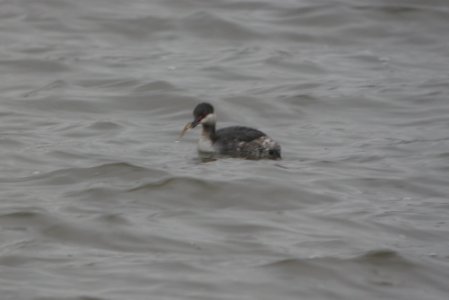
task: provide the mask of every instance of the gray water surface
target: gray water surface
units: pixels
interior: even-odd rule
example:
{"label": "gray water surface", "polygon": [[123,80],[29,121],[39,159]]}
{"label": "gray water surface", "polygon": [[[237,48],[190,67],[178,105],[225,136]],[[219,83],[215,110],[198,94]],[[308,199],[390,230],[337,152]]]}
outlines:
{"label": "gray water surface", "polygon": [[[0,299],[108,300],[119,299],[255,299],[363,299],[448,300],[449,264],[449,5],[447,1],[317,0],[245,0],[159,0],[1,0],[0,9]],[[219,119],[219,127],[239,124],[259,128],[282,144],[282,161],[255,161],[223,159],[203,164],[197,157],[196,146],[199,130],[189,132],[179,143],[175,141],[197,103],[204,101],[214,103]]]}

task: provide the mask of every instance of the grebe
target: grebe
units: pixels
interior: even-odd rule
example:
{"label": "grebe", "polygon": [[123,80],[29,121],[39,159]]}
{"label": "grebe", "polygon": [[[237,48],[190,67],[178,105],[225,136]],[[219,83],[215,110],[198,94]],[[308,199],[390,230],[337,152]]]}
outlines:
{"label": "grebe", "polygon": [[203,129],[198,144],[198,150],[200,154],[210,154],[215,155],[215,154],[248,159],[281,159],[281,149],[279,144],[259,130],[247,127],[237,126],[228,127],[216,130],[216,117],[213,106],[208,103],[200,103],[195,108],[193,112],[194,120],[186,125],[181,133],[180,138],[184,135],[187,130],[194,128],[201,123]]}

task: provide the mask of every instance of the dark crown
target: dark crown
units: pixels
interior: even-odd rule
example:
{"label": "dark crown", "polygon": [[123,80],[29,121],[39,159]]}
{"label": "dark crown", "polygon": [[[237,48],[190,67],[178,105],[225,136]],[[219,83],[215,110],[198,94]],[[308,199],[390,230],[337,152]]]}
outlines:
{"label": "dark crown", "polygon": [[193,116],[196,118],[201,117],[199,116],[205,117],[205,116],[214,112],[214,109],[212,105],[208,103],[204,102],[205,103],[201,103],[196,106],[193,112]]}

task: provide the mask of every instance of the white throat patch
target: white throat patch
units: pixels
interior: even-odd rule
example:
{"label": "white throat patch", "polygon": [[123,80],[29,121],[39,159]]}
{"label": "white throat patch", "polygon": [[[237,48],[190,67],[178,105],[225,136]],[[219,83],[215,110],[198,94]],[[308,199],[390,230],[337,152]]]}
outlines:
{"label": "white throat patch", "polygon": [[212,125],[216,123],[216,115],[214,113],[210,113],[212,114],[209,114],[199,122],[201,123],[199,124],[203,124]]}

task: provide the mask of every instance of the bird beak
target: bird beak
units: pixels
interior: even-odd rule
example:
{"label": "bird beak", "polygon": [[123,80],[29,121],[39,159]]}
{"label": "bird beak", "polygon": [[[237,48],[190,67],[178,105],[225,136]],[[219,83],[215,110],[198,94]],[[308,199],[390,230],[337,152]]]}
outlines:
{"label": "bird beak", "polygon": [[178,140],[181,139],[188,130],[191,129],[195,128],[200,123],[203,118],[198,118],[191,122],[187,123],[183,129],[178,139]]}
{"label": "bird beak", "polygon": [[199,123],[200,125],[200,123],[202,119],[203,118],[199,118],[195,119],[193,122],[189,123],[191,124],[191,128],[195,128]]}

